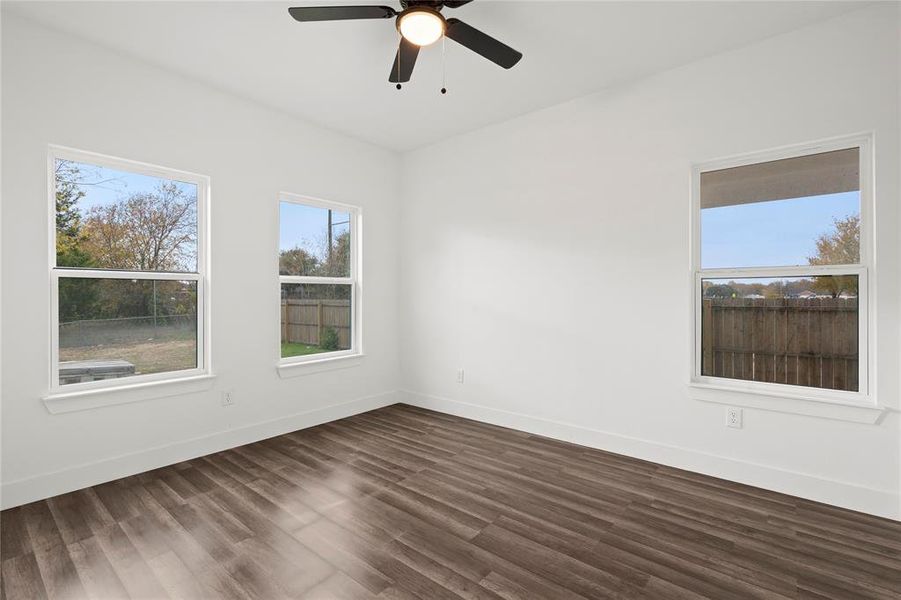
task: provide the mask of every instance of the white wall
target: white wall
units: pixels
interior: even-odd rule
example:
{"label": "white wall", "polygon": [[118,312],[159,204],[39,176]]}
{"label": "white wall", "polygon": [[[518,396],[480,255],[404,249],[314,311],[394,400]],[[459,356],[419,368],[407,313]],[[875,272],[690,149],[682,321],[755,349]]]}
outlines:
{"label": "white wall", "polygon": [[[397,339],[397,286],[398,156],[260,107],[4,13],[2,28],[2,259],[3,383],[2,392],[2,459],[3,507],[43,497],[393,402],[398,380]],[[46,179],[47,144],[59,144],[210,175],[212,183],[212,210],[213,369],[217,377],[211,390],[203,392],[51,416],[40,399],[48,392],[49,337],[48,226]],[[357,367],[281,380],[274,369],[278,352],[277,193],[289,191],[361,206],[364,220],[365,344],[368,354]],[[237,404],[227,409],[220,406],[219,391],[233,388]]]}
{"label": "white wall", "polygon": [[[401,358],[407,399],[417,404],[584,443],[887,516],[899,517],[899,218],[898,6],[884,4],[680,68],[628,86],[583,98],[412,152],[403,164],[401,275]],[[891,408],[876,425],[745,408],[743,430],[725,428],[725,407],[689,398],[689,176],[691,163],[870,130],[875,133],[877,188],[877,354],[875,386],[879,404]],[[455,383],[456,368],[465,367],[466,383]]]}

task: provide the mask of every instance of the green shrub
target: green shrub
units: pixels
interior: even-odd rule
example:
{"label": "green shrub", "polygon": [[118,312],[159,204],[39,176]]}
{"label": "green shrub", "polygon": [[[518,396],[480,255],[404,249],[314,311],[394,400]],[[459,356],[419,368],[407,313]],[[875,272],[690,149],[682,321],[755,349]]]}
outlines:
{"label": "green shrub", "polygon": [[339,336],[337,331],[331,327],[325,327],[322,331],[320,338],[320,342],[319,346],[324,350],[339,350]]}

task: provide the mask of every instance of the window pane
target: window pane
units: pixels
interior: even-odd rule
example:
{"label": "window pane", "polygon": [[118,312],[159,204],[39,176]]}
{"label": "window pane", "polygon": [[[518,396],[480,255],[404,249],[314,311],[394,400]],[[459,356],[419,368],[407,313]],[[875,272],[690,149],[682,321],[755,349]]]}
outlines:
{"label": "window pane", "polygon": [[843,150],[701,173],[701,267],[706,268],[854,264],[860,261],[860,238],[859,148]]}
{"label": "window pane", "polygon": [[702,375],[841,390],[858,391],[858,362],[859,358],[858,325],[859,318],[858,275],[788,277],[783,279],[753,278],[732,280],[707,278],[702,281],[701,351]]}
{"label": "window pane", "polygon": [[128,172],[90,164],[58,159],[55,164],[56,196],[56,242],[57,266],[142,271],[172,271],[197,272],[197,188],[195,184]]}
{"label": "window pane", "polygon": [[281,284],[281,354],[282,358],[352,349],[352,330],[351,285],[313,284]]}
{"label": "window pane", "polygon": [[72,278],[60,277],[59,282],[59,374],[61,385],[81,382],[191,369],[197,367],[197,283],[189,281]]}
{"label": "window pane", "polygon": [[351,238],[349,213],[288,202],[280,202],[280,252],[279,271],[280,275],[350,277],[350,260]]}

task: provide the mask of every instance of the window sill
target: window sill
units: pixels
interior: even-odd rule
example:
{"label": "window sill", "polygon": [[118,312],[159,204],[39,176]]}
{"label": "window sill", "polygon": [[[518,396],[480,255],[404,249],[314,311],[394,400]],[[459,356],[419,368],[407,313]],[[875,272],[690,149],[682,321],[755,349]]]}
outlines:
{"label": "window sill", "polygon": [[290,378],[309,375],[317,373],[359,366],[362,362],[364,354],[359,353],[349,355],[294,362],[280,362],[277,366],[277,372],[281,378]]}
{"label": "window sill", "polygon": [[725,385],[691,382],[689,386],[689,397],[699,401],[809,416],[867,424],[877,424],[887,409],[875,405],[829,400],[801,394],[792,395],[779,392],[765,393],[755,390],[738,389]]}
{"label": "window sill", "polygon": [[211,389],[216,375],[207,374],[177,379],[170,379],[161,381],[145,382],[108,388],[93,389],[68,392],[64,391],[47,395],[42,400],[50,414],[59,414],[134,402],[200,392]]}

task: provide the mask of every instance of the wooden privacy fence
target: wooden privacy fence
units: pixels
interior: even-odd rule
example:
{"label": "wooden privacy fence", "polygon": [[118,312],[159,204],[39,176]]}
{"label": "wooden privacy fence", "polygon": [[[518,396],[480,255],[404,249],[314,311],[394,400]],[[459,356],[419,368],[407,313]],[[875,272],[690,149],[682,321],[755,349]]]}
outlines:
{"label": "wooden privacy fence", "polygon": [[293,342],[319,346],[325,328],[332,328],[338,335],[338,348],[343,349],[351,348],[351,313],[349,300],[313,299],[281,299],[281,342]]}
{"label": "wooden privacy fence", "polygon": [[858,300],[837,298],[716,299],[704,298],[702,306],[702,375],[809,386],[840,390],[858,391]]}

